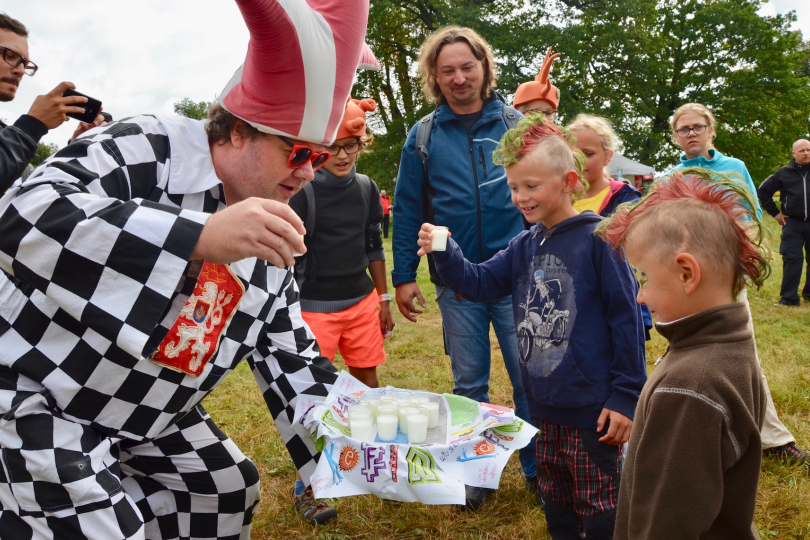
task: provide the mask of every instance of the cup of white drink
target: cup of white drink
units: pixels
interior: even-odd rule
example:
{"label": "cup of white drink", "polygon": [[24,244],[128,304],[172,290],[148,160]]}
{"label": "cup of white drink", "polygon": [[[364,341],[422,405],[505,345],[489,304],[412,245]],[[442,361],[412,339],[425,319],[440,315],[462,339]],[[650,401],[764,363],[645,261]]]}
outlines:
{"label": "cup of white drink", "polygon": [[370,443],[374,443],[374,435],[372,418],[370,414],[365,415],[355,414],[355,416],[350,419],[351,429],[351,437],[362,442]]}
{"label": "cup of white drink", "polygon": [[407,417],[408,409],[416,405],[413,403],[400,401],[399,404],[398,417],[399,415],[399,427],[400,431],[404,434],[408,433]]}
{"label": "cup of white drink", "polygon": [[431,233],[431,251],[446,251],[446,244],[449,232],[447,227],[439,226],[434,226]]}
{"label": "cup of white drink", "polygon": [[424,407],[411,407],[407,409],[408,438],[409,444],[421,444],[425,442],[428,428],[428,410]]}
{"label": "cup of white drink", "polygon": [[377,415],[378,438],[382,441],[387,442],[395,440],[397,435],[398,421],[398,411],[396,408],[382,406],[378,408]]}

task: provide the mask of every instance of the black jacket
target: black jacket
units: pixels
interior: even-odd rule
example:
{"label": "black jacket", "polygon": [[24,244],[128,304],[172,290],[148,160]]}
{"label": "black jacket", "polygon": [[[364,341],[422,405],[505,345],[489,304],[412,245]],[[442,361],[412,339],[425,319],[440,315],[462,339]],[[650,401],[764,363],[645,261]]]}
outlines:
{"label": "black jacket", "polygon": [[0,122],[0,194],[1,196],[24,171],[37,151],[37,143],[48,131],[47,126],[37,119],[28,115],[22,115],[12,127]]}
{"label": "black jacket", "polygon": [[781,210],[784,215],[796,219],[807,220],[810,216],[810,169],[810,165],[799,166],[794,159],[789,165],[781,168],[762,183],[757,192],[762,206],[770,215],[775,216],[780,212],[773,200],[773,196],[776,191],[780,191]]}

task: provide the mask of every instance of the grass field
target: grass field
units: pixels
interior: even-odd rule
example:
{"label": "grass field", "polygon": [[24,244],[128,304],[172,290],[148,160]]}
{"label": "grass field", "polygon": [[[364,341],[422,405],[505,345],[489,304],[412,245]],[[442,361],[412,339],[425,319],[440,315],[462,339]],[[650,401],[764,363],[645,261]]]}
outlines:
{"label": "grass field", "polygon": [[[243,364],[203,402],[212,417],[221,427],[257,465],[261,473],[262,499],[253,523],[252,539],[317,539],[330,540],[363,538],[398,539],[412,538],[439,539],[497,539],[548,538],[542,511],[524,487],[517,455],[513,455],[502,478],[500,488],[483,509],[476,513],[463,513],[452,507],[386,502],[371,496],[350,497],[329,501],[339,512],[338,520],[317,529],[303,520],[293,509],[290,494],[294,477],[294,469],[247,365]],[[771,307],[777,298],[781,279],[781,259],[778,253],[779,227],[772,218],[766,217],[774,253],[772,277],[761,290],[749,292],[759,353],[779,415],[804,449],[810,444],[810,303],[794,309]],[[419,284],[428,301],[428,307],[415,325],[395,313],[397,324],[393,338],[386,341],[388,360],[379,370],[380,384],[439,392],[452,392],[452,375],[447,357],[443,355],[440,318],[425,264],[420,267]],[[807,470],[765,459],[762,466],[755,523],[764,538],[795,539],[810,538],[810,481]],[[493,334],[493,362],[490,397],[493,403],[511,406],[511,388]],[[666,341],[654,332],[647,348],[648,368],[665,351]],[[385,245],[390,262],[390,239]]]}

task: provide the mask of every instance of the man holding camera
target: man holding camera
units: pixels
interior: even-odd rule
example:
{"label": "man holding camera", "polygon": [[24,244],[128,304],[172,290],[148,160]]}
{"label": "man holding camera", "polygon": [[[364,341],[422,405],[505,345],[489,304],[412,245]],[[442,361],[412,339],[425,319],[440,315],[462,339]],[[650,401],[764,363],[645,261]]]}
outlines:
{"label": "man holding camera", "polygon": [[[0,121],[0,195],[2,195],[15,180],[21,176],[37,151],[37,143],[49,130],[57,127],[67,120],[67,113],[83,113],[84,109],[78,105],[87,101],[86,97],[76,96],[61,97],[67,88],[76,89],[72,82],[62,82],[49,93],[36,98],[28,114],[21,116],[11,127]],[[24,75],[34,76],[38,68],[29,58],[27,38],[28,34],[27,28],[20,22],[4,13],[0,13],[0,52],[3,60],[0,64],[0,101],[5,102],[13,100]],[[102,124],[103,120],[99,116],[93,124],[80,124],[85,131],[91,127]]]}
{"label": "man holding camera", "polygon": [[305,252],[302,223],[286,203],[330,156],[324,149],[334,138],[361,54],[368,13],[368,0],[286,2],[279,0],[236,0],[251,34],[247,58],[220,95],[207,123],[178,116],[142,115],[108,124],[64,147],[0,200],[0,268],[17,280],[0,284],[0,443],[4,455],[0,478],[0,538],[247,539],[260,494],[258,469],[213,422],[199,402],[246,358],[301,478],[310,478],[319,455],[310,436],[299,436],[291,424],[301,394],[325,396],[338,376],[328,359],[320,355],[314,336],[302,319],[293,272],[293,252]]}

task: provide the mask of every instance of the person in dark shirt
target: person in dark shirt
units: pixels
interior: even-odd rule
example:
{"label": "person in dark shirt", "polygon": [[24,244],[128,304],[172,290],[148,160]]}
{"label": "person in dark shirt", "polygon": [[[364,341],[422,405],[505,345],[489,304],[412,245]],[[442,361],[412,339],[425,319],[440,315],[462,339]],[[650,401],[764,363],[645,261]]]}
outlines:
{"label": "person in dark shirt", "polygon": [[307,254],[299,258],[295,269],[300,284],[302,316],[315,335],[322,354],[334,362],[335,354],[339,350],[350,374],[371,388],[379,387],[376,369],[386,358],[382,340],[394,329],[385,275],[386,271],[381,232],[383,209],[377,186],[369,178],[357,173],[355,163],[362,148],[371,141],[366,132],[365,113],[376,109],[375,101],[349,99],[334,143],[326,148],[332,155],[315,174],[314,181],[291,199],[290,205],[303,220],[307,229],[305,240]]}
{"label": "person in dark shirt", "polygon": [[[72,82],[62,82],[48,94],[39,96],[35,100],[27,114],[23,115],[10,127],[0,120],[0,196],[4,193],[16,179],[22,176],[36,152],[39,140],[51,129],[56,128],[68,119],[66,113],[83,113],[84,109],[78,105],[87,101],[86,97],[74,96],[62,97],[62,93],[69,88],[76,89]],[[24,75],[33,76],[39,67],[30,60],[27,41],[28,31],[24,24],[4,13],[0,13],[0,54],[3,60],[0,64],[0,102],[8,102],[13,100]],[[86,130],[102,123],[103,119],[100,114],[93,124],[84,124]]]}
{"label": "person in dark shirt", "polygon": [[[783,228],[780,250],[783,260],[783,276],[780,294],[781,298],[775,305],[786,306],[798,306],[800,302],[798,291],[803,267],[803,247],[807,264],[807,279],[801,295],[806,301],[810,301],[810,194],[808,190],[808,177],[810,177],[810,142],[806,139],[798,139],[793,145],[792,153],[793,157],[789,165],[780,169],[761,184],[757,192],[763,208],[772,215]],[[781,209],[777,207],[772,199],[776,191],[780,192]]]}

